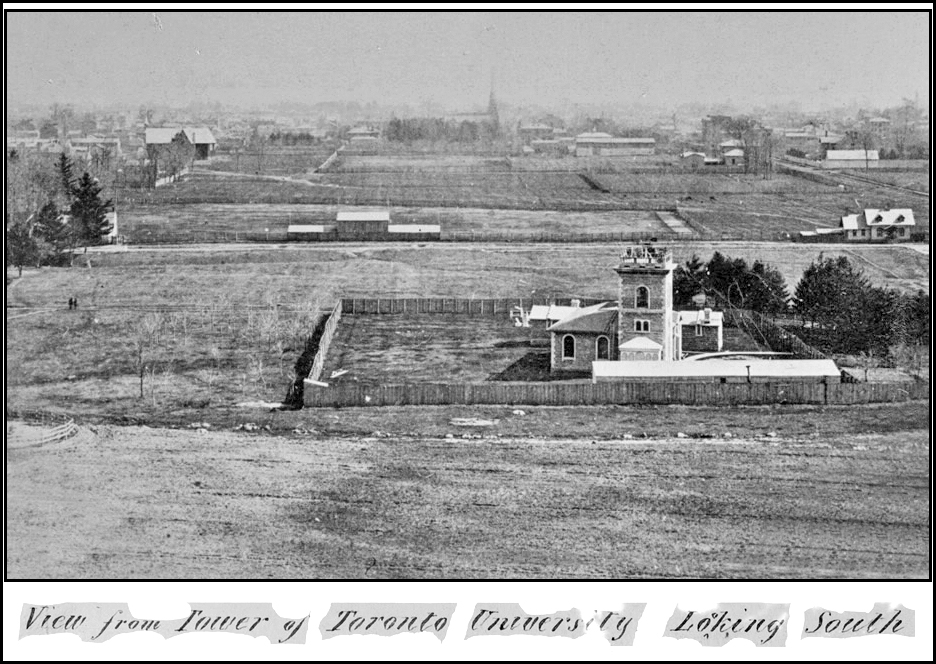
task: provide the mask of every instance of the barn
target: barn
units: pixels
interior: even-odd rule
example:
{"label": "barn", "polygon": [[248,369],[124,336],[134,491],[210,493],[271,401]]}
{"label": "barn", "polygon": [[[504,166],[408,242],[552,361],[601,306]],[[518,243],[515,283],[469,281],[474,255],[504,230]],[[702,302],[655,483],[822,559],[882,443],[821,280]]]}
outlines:
{"label": "barn", "polygon": [[589,132],[575,136],[575,156],[588,156],[622,157],[654,154],[655,148],[655,138],[617,138],[602,132]]}
{"label": "barn", "polygon": [[385,210],[376,210],[374,211],[346,211],[338,212],[336,220],[337,232],[343,236],[360,236],[387,233],[390,220],[390,212]]}

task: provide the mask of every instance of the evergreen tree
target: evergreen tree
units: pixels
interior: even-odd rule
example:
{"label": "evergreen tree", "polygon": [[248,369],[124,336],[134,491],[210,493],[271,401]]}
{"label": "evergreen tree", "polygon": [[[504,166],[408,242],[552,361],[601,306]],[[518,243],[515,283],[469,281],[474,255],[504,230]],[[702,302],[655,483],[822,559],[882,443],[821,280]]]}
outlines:
{"label": "evergreen tree", "polygon": [[749,308],[756,311],[776,315],[785,313],[788,307],[789,295],[786,283],[781,273],[775,268],[756,260],[752,266],[745,280],[745,288]]}
{"label": "evergreen tree", "polygon": [[65,197],[69,201],[73,199],[75,188],[75,180],[73,172],[74,168],[72,160],[62,151],[59,158],[58,165],[61,187]]}
{"label": "evergreen tree", "polygon": [[685,308],[693,308],[694,304],[692,298],[696,295],[705,292],[705,264],[694,254],[687,262],[681,265],[674,271],[673,288],[674,307],[678,309]]}
{"label": "evergreen tree", "polygon": [[812,332],[809,336],[822,348],[834,352],[862,352],[870,350],[880,337],[879,322],[873,318],[888,319],[884,310],[889,305],[881,289],[873,289],[862,271],[852,266],[846,257],[826,258],[821,256],[807,268],[795,290],[795,310],[802,318],[804,326],[808,326]]}
{"label": "evergreen tree", "polygon": [[29,224],[24,221],[11,222],[8,215],[5,230],[5,256],[7,264],[17,268],[19,276],[22,276],[23,265],[38,264],[40,255],[40,245],[32,235]]}
{"label": "evergreen tree", "polygon": [[70,237],[70,226],[63,222],[61,213],[53,201],[48,201],[40,210],[36,217],[34,229],[34,234],[46,242],[53,253],[59,254],[72,244]]}
{"label": "evergreen tree", "polygon": [[73,201],[70,208],[72,230],[76,240],[86,245],[94,245],[101,244],[101,236],[107,234],[113,229],[105,215],[114,208],[110,199],[102,200],[100,195],[101,189],[98,183],[86,172],[78,182],[73,191]]}

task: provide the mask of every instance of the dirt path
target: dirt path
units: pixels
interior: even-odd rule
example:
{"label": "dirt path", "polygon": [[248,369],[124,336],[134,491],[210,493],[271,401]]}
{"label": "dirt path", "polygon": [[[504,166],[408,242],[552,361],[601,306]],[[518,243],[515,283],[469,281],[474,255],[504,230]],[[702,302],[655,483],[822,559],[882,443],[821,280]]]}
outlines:
{"label": "dirt path", "polygon": [[102,426],[56,447],[9,451],[8,466],[8,571],[10,578],[233,578],[548,578],[769,577],[924,578],[928,572],[929,503],[927,430],[805,439],[608,441],[529,439],[473,440],[438,439],[278,437],[249,434]]}

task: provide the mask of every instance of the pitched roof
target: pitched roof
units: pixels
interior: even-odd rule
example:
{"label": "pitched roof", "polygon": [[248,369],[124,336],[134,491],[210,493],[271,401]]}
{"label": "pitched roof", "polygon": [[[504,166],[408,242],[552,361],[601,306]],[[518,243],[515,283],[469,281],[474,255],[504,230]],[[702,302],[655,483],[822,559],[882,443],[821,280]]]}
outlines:
{"label": "pitched roof", "polygon": [[612,303],[602,303],[578,309],[548,328],[550,332],[610,333],[617,320],[618,311]]}
{"label": "pitched roof", "polygon": [[201,126],[203,127],[185,127],[183,130],[191,143],[195,145],[202,144],[215,144],[217,143],[210,129],[207,127]]}
{"label": "pitched roof", "polygon": [[692,325],[719,326],[723,325],[723,312],[717,311],[709,311],[709,319],[706,323],[704,309],[697,310],[679,311],[677,313],[679,325]]}
{"label": "pitched roof", "polygon": [[651,138],[624,138],[612,137],[608,135],[600,135],[589,134],[576,136],[575,141],[579,143],[614,144],[636,144],[640,145],[651,144],[655,144],[655,139]]}
{"label": "pitched roof", "polygon": [[745,152],[741,149],[734,149],[729,151],[725,152],[723,156],[728,157],[743,157]]}
{"label": "pitched roof", "polygon": [[564,306],[549,304],[551,305],[532,305],[529,318],[531,320],[555,321],[559,321],[576,312],[581,310],[582,307]]}
{"label": "pitched roof", "polygon": [[863,211],[864,221],[868,226],[906,226],[915,225],[915,221],[912,209],[894,209],[888,210],[866,209]]}
{"label": "pitched roof", "polygon": [[348,221],[390,221],[390,211],[351,211],[337,212],[337,222]]}
{"label": "pitched roof", "polygon": [[893,209],[889,210],[865,209],[860,213],[842,216],[839,228],[846,230],[856,230],[874,227],[897,226],[915,226],[915,220],[912,209]]}
{"label": "pitched roof", "polygon": [[145,142],[147,145],[158,144],[169,144],[180,133],[184,133],[183,128],[179,127],[151,127],[145,129]]}

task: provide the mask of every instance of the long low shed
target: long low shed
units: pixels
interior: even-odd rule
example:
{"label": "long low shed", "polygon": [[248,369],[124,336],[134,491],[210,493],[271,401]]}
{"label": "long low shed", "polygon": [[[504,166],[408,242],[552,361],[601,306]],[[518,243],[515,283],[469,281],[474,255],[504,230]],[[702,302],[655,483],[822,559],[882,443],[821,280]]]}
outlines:
{"label": "long low shed", "polygon": [[620,361],[596,361],[592,363],[592,382],[626,382],[630,381],[653,382],[681,382],[744,383],[748,382],[767,383],[794,382],[841,383],[841,373],[833,360],[709,360],[696,362]]}

